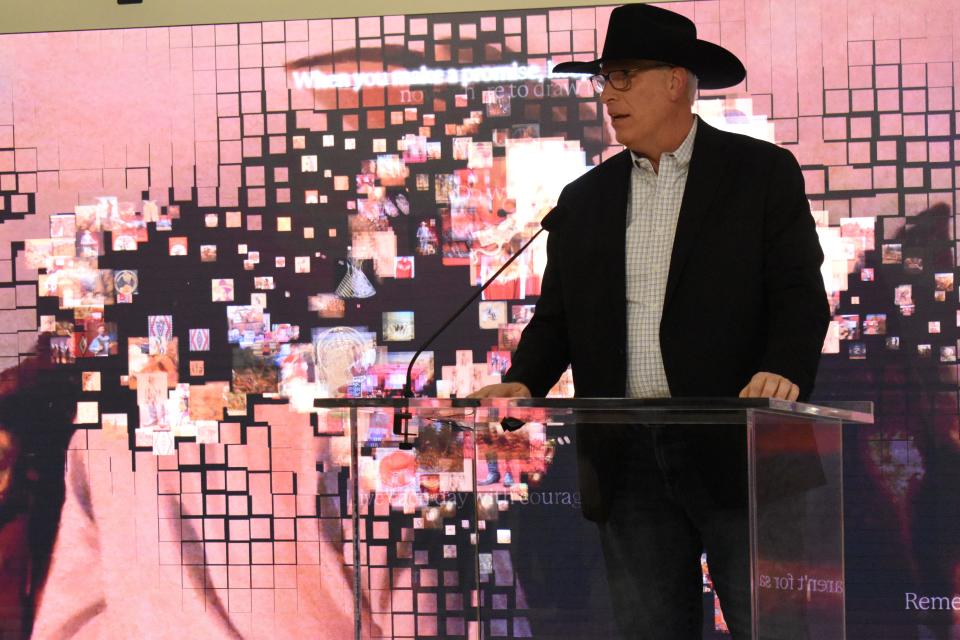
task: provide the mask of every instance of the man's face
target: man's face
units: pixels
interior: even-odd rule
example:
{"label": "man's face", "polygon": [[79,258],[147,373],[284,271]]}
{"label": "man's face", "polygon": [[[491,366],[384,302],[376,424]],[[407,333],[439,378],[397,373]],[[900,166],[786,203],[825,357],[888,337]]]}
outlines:
{"label": "man's face", "polygon": [[671,83],[675,82],[674,74],[678,69],[666,66],[654,66],[659,63],[647,60],[626,60],[606,63],[601,67],[604,75],[619,70],[641,69],[629,73],[629,89],[617,91],[608,80],[601,96],[601,100],[606,108],[618,142],[636,152],[644,152],[658,131],[677,107]]}

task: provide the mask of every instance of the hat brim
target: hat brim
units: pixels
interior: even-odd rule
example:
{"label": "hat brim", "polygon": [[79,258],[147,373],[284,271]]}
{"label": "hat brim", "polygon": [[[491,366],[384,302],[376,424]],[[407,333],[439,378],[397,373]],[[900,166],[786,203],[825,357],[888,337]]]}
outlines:
{"label": "hat brim", "polygon": [[[702,40],[697,40],[694,48],[685,56],[666,55],[662,52],[657,52],[639,47],[631,58],[656,60],[687,68],[697,76],[699,87],[703,89],[719,89],[733,86],[743,81],[747,73],[740,60],[730,51],[716,44]],[[591,61],[574,61],[564,62],[554,66],[553,74],[577,74],[594,75],[600,73],[602,64],[607,60],[599,58]]]}

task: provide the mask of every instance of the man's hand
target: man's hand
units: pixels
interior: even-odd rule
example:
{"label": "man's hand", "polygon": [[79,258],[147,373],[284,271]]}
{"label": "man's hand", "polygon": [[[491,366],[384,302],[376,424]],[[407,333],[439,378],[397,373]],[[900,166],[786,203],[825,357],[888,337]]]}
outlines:
{"label": "man's hand", "polygon": [[466,397],[475,399],[500,397],[507,398],[527,398],[531,397],[530,391],[524,384],[516,382],[509,382],[490,385],[484,387],[470,394]]}
{"label": "man's hand", "polygon": [[768,372],[759,372],[754,375],[749,383],[740,391],[739,398],[772,398],[796,401],[799,394],[799,387],[783,376]]}

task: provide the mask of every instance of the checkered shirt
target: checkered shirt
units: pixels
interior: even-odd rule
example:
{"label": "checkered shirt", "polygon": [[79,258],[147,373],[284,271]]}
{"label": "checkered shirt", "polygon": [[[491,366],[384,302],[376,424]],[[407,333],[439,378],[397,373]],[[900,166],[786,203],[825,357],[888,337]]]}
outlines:
{"label": "checkered shirt", "polygon": [[627,348],[627,398],[656,398],[669,397],[670,393],[660,349],[659,331],[675,233],[692,153],[697,126],[696,117],[688,136],[675,151],[661,155],[657,173],[649,159],[631,153],[634,163],[631,176],[631,197],[627,212],[626,253]]}

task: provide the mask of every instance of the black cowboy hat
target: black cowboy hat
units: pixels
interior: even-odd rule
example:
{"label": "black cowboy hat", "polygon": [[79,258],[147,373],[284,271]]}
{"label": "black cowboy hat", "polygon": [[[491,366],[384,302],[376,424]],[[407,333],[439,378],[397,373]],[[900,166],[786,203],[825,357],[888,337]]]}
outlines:
{"label": "black cowboy hat", "polygon": [[682,15],[648,4],[629,4],[615,8],[611,14],[601,57],[592,61],[572,61],[559,64],[554,67],[554,73],[568,73],[599,74],[602,62],[638,59],[659,61],[690,69],[698,78],[699,86],[704,89],[717,89],[736,85],[745,78],[746,72],[742,63],[733,53],[717,45],[697,38],[696,27],[692,21]]}

